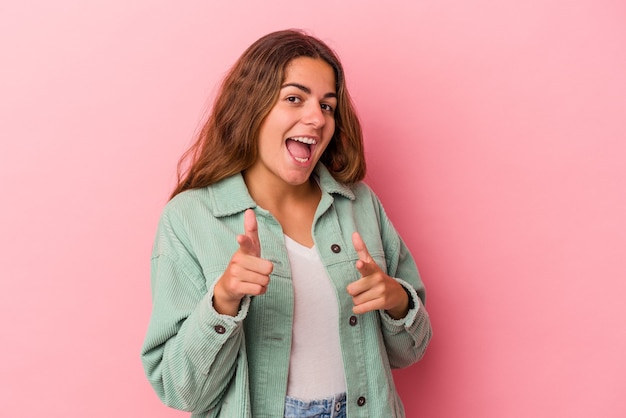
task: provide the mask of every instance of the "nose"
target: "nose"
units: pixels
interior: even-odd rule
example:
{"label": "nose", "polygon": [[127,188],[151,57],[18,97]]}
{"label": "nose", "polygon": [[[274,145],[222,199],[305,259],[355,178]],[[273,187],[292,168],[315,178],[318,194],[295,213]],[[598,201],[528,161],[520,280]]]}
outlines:
{"label": "nose", "polygon": [[326,120],[322,110],[319,104],[315,103],[311,103],[310,105],[306,107],[304,117],[303,115],[303,120],[307,125],[311,125],[317,129],[322,128],[325,124]]}

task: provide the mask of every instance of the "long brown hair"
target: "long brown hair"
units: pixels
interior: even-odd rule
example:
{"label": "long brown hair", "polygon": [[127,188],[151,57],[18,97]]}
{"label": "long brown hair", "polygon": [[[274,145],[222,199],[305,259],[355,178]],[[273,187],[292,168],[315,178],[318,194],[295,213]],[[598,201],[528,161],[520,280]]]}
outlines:
{"label": "long brown hair", "polygon": [[336,54],[323,42],[298,30],[286,30],[271,33],[259,39],[246,50],[231,69],[223,81],[214,103],[212,111],[202,128],[195,142],[183,155],[178,164],[178,183],[170,198],[187,189],[204,187],[251,167],[256,160],[258,152],[258,134],[263,121],[276,102],[287,65],[295,58],[302,57],[321,58],[333,68],[336,80],[338,104],[335,113],[335,132],[321,159],[336,180],[346,183],[353,183],[363,179],[366,172],[361,126],[346,87],[343,68]]}

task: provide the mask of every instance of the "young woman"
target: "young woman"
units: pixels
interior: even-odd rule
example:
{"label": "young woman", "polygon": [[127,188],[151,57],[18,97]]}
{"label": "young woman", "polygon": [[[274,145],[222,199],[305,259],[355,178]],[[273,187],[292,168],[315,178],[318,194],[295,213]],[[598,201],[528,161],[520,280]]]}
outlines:
{"label": "young woman", "polygon": [[147,376],[161,399],[171,407],[193,412],[192,417],[404,417],[404,410],[394,386],[391,369],[410,365],[421,358],[431,337],[430,321],[424,306],[425,291],[411,254],[392,225],[375,194],[362,182],[365,168],[361,129],[346,87],[343,68],[333,51],[319,39],[291,29],[268,34],[249,46],[225,78],[210,115],[196,142],[181,160],[182,174],[160,220],[152,258],[153,311],[141,355]]}

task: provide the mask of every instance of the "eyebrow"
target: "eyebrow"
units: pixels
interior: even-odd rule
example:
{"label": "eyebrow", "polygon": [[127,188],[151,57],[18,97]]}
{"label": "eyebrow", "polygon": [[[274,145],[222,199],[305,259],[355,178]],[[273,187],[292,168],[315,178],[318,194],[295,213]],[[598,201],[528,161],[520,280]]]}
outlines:
{"label": "eyebrow", "polygon": [[[298,83],[286,83],[281,86],[281,90],[282,89],[286,87],[295,87],[299,89],[308,94],[311,94],[311,89],[306,86],[303,85]],[[337,94],[333,92],[328,92],[322,97],[327,98],[337,98]]]}

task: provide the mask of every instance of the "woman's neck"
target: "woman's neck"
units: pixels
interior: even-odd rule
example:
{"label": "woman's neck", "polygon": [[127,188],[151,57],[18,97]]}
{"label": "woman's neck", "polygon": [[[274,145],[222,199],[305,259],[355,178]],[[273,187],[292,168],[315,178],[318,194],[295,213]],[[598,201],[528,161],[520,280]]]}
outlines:
{"label": "woman's neck", "polygon": [[261,182],[247,176],[243,173],[248,190],[254,201],[261,207],[271,213],[281,225],[284,233],[294,240],[305,246],[312,247],[313,243],[311,232],[315,213],[321,197],[321,191],[315,179],[311,178],[304,184],[294,186],[282,183],[282,188],[278,185]]}

